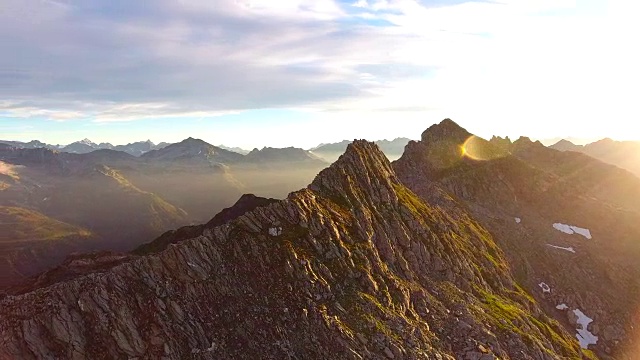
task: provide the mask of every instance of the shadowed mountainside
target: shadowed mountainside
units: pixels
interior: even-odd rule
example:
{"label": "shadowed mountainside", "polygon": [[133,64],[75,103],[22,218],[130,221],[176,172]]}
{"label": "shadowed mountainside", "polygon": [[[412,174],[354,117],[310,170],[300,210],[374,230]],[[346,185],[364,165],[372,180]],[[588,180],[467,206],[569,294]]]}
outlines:
{"label": "shadowed mountainside", "polygon": [[[638,207],[640,180],[627,172],[582,154],[560,152],[523,138],[513,143],[479,141],[476,145],[482,147],[471,152],[494,156],[467,156],[466,140],[473,136],[449,119],[425,131],[421,141],[409,143],[403,157],[393,164],[399,178],[421,198],[444,209],[449,209],[455,203],[464,205],[471,215],[491,232],[512,268],[516,279],[540,302],[545,310],[586,342],[603,357],[633,358],[634,351],[629,350],[635,341],[635,315],[640,307],[638,299],[640,267],[637,261],[640,251],[637,240],[640,236],[640,216]],[[593,321],[585,328],[590,334],[582,333],[578,314],[585,314]]]}
{"label": "shadowed mountainside", "polygon": [[55,220],[37,212],[21,208],[0,206],[0,223],[3,230],[0,234],[0,284],[7,285],[14,285],[51,267],[63,261],[70,252],[89,249],[97,243],[99,239],[87,230]]}

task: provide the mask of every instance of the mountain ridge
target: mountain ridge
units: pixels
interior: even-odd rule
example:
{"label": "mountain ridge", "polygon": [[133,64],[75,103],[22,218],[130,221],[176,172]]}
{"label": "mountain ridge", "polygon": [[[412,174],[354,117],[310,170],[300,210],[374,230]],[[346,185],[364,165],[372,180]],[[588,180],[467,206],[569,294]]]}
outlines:
{"label": "mountain ridge", "polygon": [[[446,212],[422,202],[399,181],[385,155],[372,143],[356,140],[339,160],[320,173],[309,187],[290,194],[287,199],[259,207],[227,223],[204,232],[203,236],[173,245],[157,255],[140,257],[116,266],[105,272],[90,274],[18,296],[9,296],[0,301],[0,328],[5,335],[0,341],[0,355],[17,356],[26,348],[36,356],[133,356],[181,358],[185,356],[235,358],[267,357],[324,358],[329,354],[343,358],[474,358],[519,357],[523,350],[542,359],[585,354],[560,326],[543,315],[539,309],[516,284],[489,234],[469,218],[452,219]],[[500,329],[500,320],[506,313],[528,332],[518,332],[514,325]],[[24,326],[18,314],[26,312],[33,314]]]}
{"label": "mountain ridge", "polygon": [[[410,144],[402,158],[393,164],[401,180],[421,198],[448,209],[460,204],[491,232],[515,271],[514,275],[544,308],[568,329],[580,327],[574,314],[587,314],[593,320],[588,328],[595,338],[588,347],[604,357],[610,356],[633,359],[629,334],[633,334],[633,321],[620,314],[633,312],[637,306],[636,295],[639,285],[636,279],[639,269],[635,260],[640,254],[640,250],[633,240],[640,232],[637,203],[640,180],[625,171],[582,154],[556,151],[524,137],[513,143],[494,139],[487,143],[502,152],[502,156],[488,159],[469,158],[463,150],[455,154],[456,147],[463,148],[467,140],[460,136],[447,137],[427,136],[430,140]],[[560,231],[567,223],[591,230],[586,242]],[[435,149],[449,148],[451,156],[443,171],[442,162],[430,155]],[[607,284],[607,292],[600,291],[601,284]],[[584,339],[580,329],[575,336]],[[586,276],[590,282],[581,281]]]}
{"label": "mountain ridge", "polygon": [[557,143],[550,146],[550,148],[562,151],[569,151],[580,152],[602,161],[619,167],[629,171],[640,177],[640,167],[638,159],[640,152],[640,142],[636,141],[616,141],[609,138],[605,138],[595,142],[584,145],[576,145],[566,140],[562,140]]}
{"label": "mountain ridge", "polygon": [[[528,138],[483,140],[447,119],[423,131],[420,141],[409,141],[401,158],[391,163],[376,144],[356,139],[335,162],[317,174],[307,187],[289,194],[284,200],[263,199],[247,195],[205,225],[186,227],[165,234],[147,248],[125,256],[109,254],[78,258],[65,265],[72,273],[75,260],[85,269],[68,278],[63,267],[22,294],[0,300],[0,330],[9,335],[0,340],[0,356],[17,356],[26,348],[38,357],[107,355],[111,357],[220,357],[325,358],[327,353],[342,358],[542,359],[579,358],[633,358],[633,313],[638,307],[640,269],[635,261],[640,251],[634,240],[640,235],[640,180],[627,172],[582,154],[558,152]],[[21,313],[35,313],[27,326],[20,322]]]}

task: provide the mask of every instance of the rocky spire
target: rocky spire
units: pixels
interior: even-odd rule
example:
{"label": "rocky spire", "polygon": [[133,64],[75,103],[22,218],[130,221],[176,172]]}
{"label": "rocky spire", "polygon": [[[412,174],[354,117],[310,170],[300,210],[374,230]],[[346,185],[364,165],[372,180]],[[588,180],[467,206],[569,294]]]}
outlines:
{"label": "rocky spire", "polygon": [[399,182],[391,166],[390,162],[375,143],[364,140],[356,140],[348,145],[344,154],[328,168],[319,173],[312,183],[309,188],[327,196],[343,198],[347,202],[367,200],[372,199],[377,202],[389,202],[393,201],[391,194],[393,190],[393,184]]}

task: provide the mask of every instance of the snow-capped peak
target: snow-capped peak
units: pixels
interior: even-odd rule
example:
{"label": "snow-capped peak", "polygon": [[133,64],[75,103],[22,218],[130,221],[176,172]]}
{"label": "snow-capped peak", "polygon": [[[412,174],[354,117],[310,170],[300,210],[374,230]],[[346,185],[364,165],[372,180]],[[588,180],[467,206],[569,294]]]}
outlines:
{"label": "snow-capped peak", "polygon": [[91,146],[96,145],[96,144],[87,138],[84,139],[77,142],[78,143],[83,144]]}

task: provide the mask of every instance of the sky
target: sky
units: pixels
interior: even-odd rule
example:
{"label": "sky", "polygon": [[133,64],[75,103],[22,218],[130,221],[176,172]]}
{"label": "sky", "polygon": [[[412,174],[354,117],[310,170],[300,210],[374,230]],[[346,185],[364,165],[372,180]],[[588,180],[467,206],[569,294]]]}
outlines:
{"label": "sky", "polygon": [[217,144],[247,148],[295,146],[309,148],[317,144],[357,138],[373,140],[400,137],[418,138],[428,126],[449,117],[471,132],[484,137],[494,135],[546,139],[568,137],[591,140],[607,137],[622,140],[640,140],[639,114],[640,58],[636,37],[640,30],[636,19],[640,5],[633,1],[525,0],[468,1],[456,0],[172,0],[140,1],[122,0],[0,0],[0,140],[38,140],[61,145],[85,138],[116,144],[145,140],[174,142],[192,136]]}

